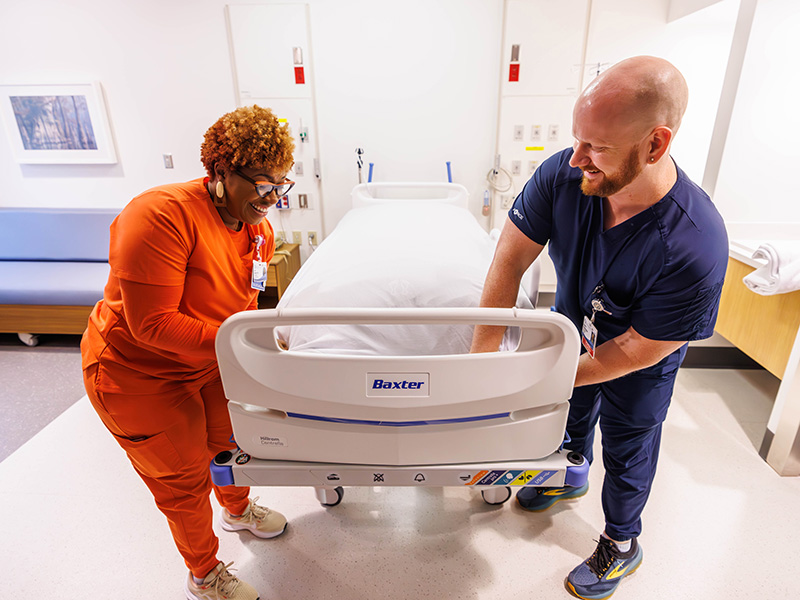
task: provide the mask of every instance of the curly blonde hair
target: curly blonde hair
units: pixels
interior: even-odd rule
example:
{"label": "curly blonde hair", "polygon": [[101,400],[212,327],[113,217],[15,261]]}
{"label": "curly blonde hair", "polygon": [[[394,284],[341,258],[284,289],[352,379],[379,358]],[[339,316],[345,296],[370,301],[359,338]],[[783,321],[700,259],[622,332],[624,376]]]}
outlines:
{"label": "curly blonde hair", "polygon": [[282,171],[288,171],[293,165],[294,142],[288,126],[280,123],[278,119],[270,109],[254,105],[239,108],[222,116],[206,131],[201,148],[201,160],[209,176],[213,178],[216,172],[225,175],[238,168],[275,168]]}

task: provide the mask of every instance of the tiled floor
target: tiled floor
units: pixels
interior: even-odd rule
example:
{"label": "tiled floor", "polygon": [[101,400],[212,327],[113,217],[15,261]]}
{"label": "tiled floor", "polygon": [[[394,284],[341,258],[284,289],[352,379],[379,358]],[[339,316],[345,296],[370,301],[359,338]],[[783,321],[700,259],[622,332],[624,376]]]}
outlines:
{"label": "tiled floor", "polygon": [[[260,590],[262,600],[331,599],[354,600],[435,598],[470,599],[569,599],[562,582],[567,572],[591,552],[603,520],[599,498],[603,465],[596,463],[590,475],[591,489],[586,497],[537,515],[523,512],[512,501],[498,508],[485,505],[478,494],[457,488],[347,488],[342,505],[327,509],[318,504],[311,488],[257,488],[252,492],[287,515],[291,524],[285,535],[271,541],[220,531],[220,558],[234,563],[240,575]],[[800,478],[780,478],[756,455],[778,383],[764,371],[682,370],[665,430],[660,468],[653,494],[644,516],[643,566],[620,586],[614,600],[797,598],[800,583]],[[0,562],[4,567],[2,598],[133,599],[180,600],[186,571],[173,545],[163,517],[84,397],[0,464]]]}

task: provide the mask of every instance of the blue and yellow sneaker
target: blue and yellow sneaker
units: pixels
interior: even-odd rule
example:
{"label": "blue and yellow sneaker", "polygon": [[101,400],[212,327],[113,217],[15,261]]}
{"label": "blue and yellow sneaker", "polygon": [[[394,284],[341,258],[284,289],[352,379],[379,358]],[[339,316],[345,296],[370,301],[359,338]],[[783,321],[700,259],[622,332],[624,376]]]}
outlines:
{"label": "blue and yellow sneaker", "polygon": [[517,501],[521,508],[530,511],[537,512],[546,510],[558,502],[562,500],[579,498],[587,493],[588,489],[588,482],[582,486],[578,487],[546,488],[548,487],[524,487],[520,489],[516,496]]}
{"label": "blue and yellow sneaker", "polygon": [[602,600],[612,595],[623,578],[629,575],[638,568],[642,560],[643,553],[636,539],[632,539],[630,549],[626,552],[621,552],[613,541],[601,536],[596,549],[590,558],[574,569],[566,578],[565,586],[570,593],[579,598],[586,600]]}

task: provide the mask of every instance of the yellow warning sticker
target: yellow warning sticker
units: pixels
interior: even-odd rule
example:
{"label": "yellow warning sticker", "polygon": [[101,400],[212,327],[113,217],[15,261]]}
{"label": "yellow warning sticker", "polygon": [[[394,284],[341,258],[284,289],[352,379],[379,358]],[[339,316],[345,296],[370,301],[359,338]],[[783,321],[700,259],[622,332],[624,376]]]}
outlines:
{"label": "yellow warning sticker", "polygon": [[529,481],[538,475],[542,471],[534,470],[527,470],[529,471],[524,471],[508,485],[515,486],[522,486],[526,485]]}
{"label": "yellow warning sticker", "polygon": [[527,151],[544,151],[545,148],[541,146],[529,146],[524,149]]}

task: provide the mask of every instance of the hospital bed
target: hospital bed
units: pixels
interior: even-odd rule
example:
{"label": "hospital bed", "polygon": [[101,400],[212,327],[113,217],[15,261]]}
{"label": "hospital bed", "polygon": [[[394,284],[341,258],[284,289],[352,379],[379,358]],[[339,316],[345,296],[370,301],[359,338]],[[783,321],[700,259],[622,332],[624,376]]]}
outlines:
{"label": "hospital bed", "polygon": [[[358,186],[353,193],[353,208],[298,272],[276,309],[236,313],[221,325],[215,344],[238,451],[220,453],[211,464],[212,477],[218,485],[313,486],[322,505],[333,506],[341,502],[344,486],[468,486],[481,490],[485,502],[498,505],[508,499],[514,486],[580,486],[587,480],[588,462],[580,455],[561,448],[580,346],[575,326],[559,313],[531,308],[535,282],[519,294],[518,307],[506,309],[479,308],[480,292],[497,240],[483,230],[466,208],[466,189],[452,184],[426,184],[422,196],[418,184],[372,184]],[[472,328],[477,324],[508,326],[502,352],[468,354]]]}

